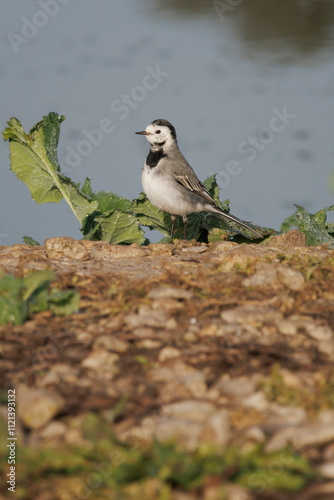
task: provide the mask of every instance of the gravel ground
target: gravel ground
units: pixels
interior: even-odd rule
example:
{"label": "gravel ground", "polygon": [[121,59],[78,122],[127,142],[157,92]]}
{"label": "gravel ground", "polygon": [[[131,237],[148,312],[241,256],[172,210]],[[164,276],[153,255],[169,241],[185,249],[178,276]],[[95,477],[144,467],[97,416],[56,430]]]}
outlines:
{"label": "gravel ground", "polygon": [[[168,498],[183,500],[224,498],[228,500],[275,499],[321,500],[334,498],[334,274],[334,252],[325,246],[307,247],[303,234],[294,230],[259,244],[239,245],[228,240],[206,245],[191,241],[166,245],[152,244],[147,247],[109,245],[102,242],[77,241],[66,237],[49,239],[40,248],[21,245],[0,248],[0,270],[22,276],[34,270],[49,268],[57,273],[57,286],[76,289],[81,294],[80,311],[68,317],[56,317],[47,311],[33,315],[21,326],[0,326],[0,375],[4,394],[9,389],[16,389],[18,448],[58,449],[67,445],[86,445],[81,423],[84,416],[92,412],[106,421],[117,439],[131,446],[149,446],[154,436],[162,443],[173,438],[184,451],[193,452],[203,446],[214,446],[222,452],[233,446],[246,452],[257,444],[268,454],[289,449],[310,462],[314,476],[300,492],[272,491],[270,480],[255,484],[235,485],[228,475],[190,492],[171,491],[171,496],[149,496],[145,498]],[[43,481],[24,485],[25,495],[17,497],[38,500],[84,498],[78,494],[49,481],[53,491],[46,491]],[[3,498],[14,498],[2,481]],[[98,495],[98,489],[86,498],[124,498]],[[0,415],[7,419],[7,407],[4,400]],[[277,479],[279,468],[271,473]]]}

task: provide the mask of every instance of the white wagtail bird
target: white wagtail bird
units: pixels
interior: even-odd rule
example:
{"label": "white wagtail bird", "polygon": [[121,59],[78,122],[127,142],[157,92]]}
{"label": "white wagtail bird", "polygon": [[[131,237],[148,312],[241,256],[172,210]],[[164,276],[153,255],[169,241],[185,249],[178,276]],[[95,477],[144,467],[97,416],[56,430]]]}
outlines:
{"label": "white wagtail bird", "polygon": [[184,225],[184,239],[186,239],[187,215],[196,212],[209,212],[217,214],[242,226],[252,233],[257,238],[263,238],[260,234],[239,219],[223,211],[217,204],[197,176],[179,149],[175,129],[171,123],[163,119],[157,119],[150,123],[145,130],[135,134],[145,135],[151,145],[150,150],[142,170],[142,183],[145,193],[152,204],[158,208],[169,213],[172,221],[170,240],[172,243],[176,215],[182,216]]}

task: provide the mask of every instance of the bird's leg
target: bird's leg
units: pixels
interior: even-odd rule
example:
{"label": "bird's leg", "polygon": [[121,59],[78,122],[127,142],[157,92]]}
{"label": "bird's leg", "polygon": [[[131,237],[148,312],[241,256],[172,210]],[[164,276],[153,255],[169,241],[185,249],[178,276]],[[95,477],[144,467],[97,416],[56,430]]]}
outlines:
{"label": "bird's leg", "polygon": [[172,243],[173,236],[175,223],[176,217],[175,215],[170,214],[172,223],[171,233],[170,237],[170,241],[168,242]]}
{"label": "bird's leg", "polygon": [[186,235],[187,224],[188,220],[187,222],[187,216],[185,215],[183,216],[184,230],[184,240],[187,240],[187,233]]}

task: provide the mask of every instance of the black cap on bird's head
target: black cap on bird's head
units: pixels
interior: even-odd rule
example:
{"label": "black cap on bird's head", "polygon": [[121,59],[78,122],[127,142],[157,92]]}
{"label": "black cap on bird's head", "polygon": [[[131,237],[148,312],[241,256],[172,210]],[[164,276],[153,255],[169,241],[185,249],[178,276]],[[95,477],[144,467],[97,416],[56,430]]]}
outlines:
{"label": "black cap on bird's head", "polygon": [[[140,132],[136,132],[136,134],[142,135],[146,135],[147,136],[153,133],[153,131],[160,127],[164,127],[168,128],[171,137],[176,141],[176,131],[174,126],[168,121],[164,119],[157,119],[153,121],[147,126],[147,127],[145,131]],[[160,133],[159,130],[158,133]]]}
{"label": "black cap on bird's head", "polygon": [[164,119],[157,119],[150,123],[153,125],[162,126],[168,127],[170,131],[173,138],[176,139],[176,131],[174,126],[168,121]]}

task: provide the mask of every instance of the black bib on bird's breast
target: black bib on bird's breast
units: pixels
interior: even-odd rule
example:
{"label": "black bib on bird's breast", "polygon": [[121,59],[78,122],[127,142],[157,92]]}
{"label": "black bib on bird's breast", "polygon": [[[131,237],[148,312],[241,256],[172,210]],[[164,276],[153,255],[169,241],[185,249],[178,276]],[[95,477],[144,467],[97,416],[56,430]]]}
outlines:
{"label": "black bib on bird's breast", "polygon": [[168,156],[162,151],[164,150],[160,149],[156,151],[150,151],[148,155],[146,160],[146,164],[151,168],[152,168],[156,167],[158,163],[163,157]]}

